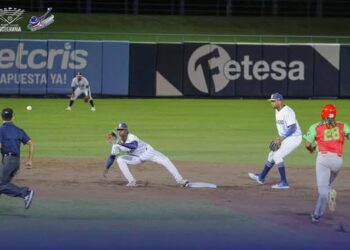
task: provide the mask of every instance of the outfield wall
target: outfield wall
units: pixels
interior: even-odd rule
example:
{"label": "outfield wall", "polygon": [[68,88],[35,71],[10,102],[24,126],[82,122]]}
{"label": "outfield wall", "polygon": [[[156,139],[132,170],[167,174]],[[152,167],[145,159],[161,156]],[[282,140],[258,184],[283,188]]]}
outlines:
{"label": "outfield wall", "polygon": [[71,93],[70,83],[75,73],[80,72],[88,78],[93,95],[143,97],[168,96],[235,97],[266,97],[275,92],[279,92],[288,97],[350,97],[350,45],[328,44],[245,44],[176,43],[167,44],[116,42],[118,41],[99,41],[31,40],[0,40],[0,95],[67,95]]}

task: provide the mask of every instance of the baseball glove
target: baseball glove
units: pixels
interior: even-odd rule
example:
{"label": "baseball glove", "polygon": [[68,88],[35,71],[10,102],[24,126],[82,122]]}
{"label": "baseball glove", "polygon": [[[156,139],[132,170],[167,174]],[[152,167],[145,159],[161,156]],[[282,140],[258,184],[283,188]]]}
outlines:
{"label": "baseball glove", "polygon": [[110,131],[112,132],[109,134],[108,133],[107,140],[108,142],[112,144],[119,144],[121,140],[120,136],[114,131]]}
{"label": "baseball glove", "polygon": [[85,96],[84,98],[84,102],[88,102],[89,100],[89,96]]}
{"label": "baseball glove", "polygon": [[270,142],[269,147],[269,149],[274,152],[278,150],[280,147],[282,143],[281,139],[278,137],[274,139]]}
{"label": "baseball glove", "polygon": [[311,144],[309,144],[306,148],[311,154],[316,150],[316,146]]}

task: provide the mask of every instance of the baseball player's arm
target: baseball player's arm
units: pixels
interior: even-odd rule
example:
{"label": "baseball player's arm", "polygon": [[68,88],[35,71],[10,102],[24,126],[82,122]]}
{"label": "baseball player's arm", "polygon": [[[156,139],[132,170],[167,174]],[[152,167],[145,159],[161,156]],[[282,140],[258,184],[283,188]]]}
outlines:
{"label": "baseball player's arm", "polygon": [[31,169],[32,167],[32,162],[34,151],[34,144],[32,140],[29,140],[26,144],[28,145],[29,149],[28,159],[25,164],[25,165],[27,169]]}
{"label": "baseball player's arm", "polygon": [[29,169],[32,167],[32,162],[34,151],[34,144],[30,137],[27,134],[24,130],[21,130],[21,136],[20,140],[23,144],[28,145],[29,149],[28,158],[26,162],[25,163],[26,168]]}
{"label": "baseball player's arm", "polygon": [[344,123],[344,133],[348,140],[349,138],[350,140],[350,126],[348,124]]}
{"label": "baseball player's arm", "polygon": [[289,126],[288,127],[287,131],[283,134],[284,139],[288,137],[293,134],[296,130],[297,128],[296,124],[293,124]]}
{"label": "baseball player's arm", "polygon": [[137,141],[133,141],[129,143],[121,143],[120,145],[129,149],[132,150],[136,149],[138,147],[138,143]]}
{"label": "baseball player's arm", "polygon": [[123,152],[127,152],[127,153],[132,151],[134,149],[129,148],[123,145],[129,145],[129,143],[125,144],[121,143],[122,144],[115,144],[114,146],[118,148],[119,150]]}
{"label": "baseball player's arm", "polygon": [[87,89],[90,85],[89,86],[89,82],[85,77],[85,84],[84,84]]}
{"label": "baseball player's arm", "polygon": [[305,140],[305,148],[311,153],[312,153],[316,150],[316,146],[312,144],[315,142],[316,133],[316,129],[317,124],[315,124],[311,126],[307,132],[303,137]]}
{"label": "baseball player's arm", "polygon": [[107,177],[107,174],[110,168],[113,164],[116,157],[116,155],[111,154],[108,158],[105,164],[105,168],[103,176],[106,177]]}

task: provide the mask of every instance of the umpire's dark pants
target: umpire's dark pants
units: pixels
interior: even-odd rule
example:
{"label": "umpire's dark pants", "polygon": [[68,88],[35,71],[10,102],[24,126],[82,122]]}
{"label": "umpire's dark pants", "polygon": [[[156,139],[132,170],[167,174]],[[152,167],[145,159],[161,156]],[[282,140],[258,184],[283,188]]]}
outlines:
{"label": "umpire's dark pants", "polygon": [[20,166],[20,160],[19,156],[4,155],[0,164],[0,194],[5,194],[9,196],[16,197],[20,197],[24,198],[28,193],[29,191],[28,187],[19,187],[14,184],[11,183],[12,178],[14,177]]}

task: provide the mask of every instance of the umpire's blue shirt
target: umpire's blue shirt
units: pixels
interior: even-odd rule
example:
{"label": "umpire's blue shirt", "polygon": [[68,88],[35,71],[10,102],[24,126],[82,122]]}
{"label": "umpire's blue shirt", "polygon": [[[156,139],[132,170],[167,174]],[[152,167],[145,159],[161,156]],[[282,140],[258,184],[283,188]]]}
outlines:
{"label": "umpire's blue shirt", "polygon": [[20,153],[20,143],[27,144],[27,143],[30,139],[30,138],[23,129],[19,128],[16,126],[11,122],[5,122],[0,128],[0,136],[1,152],[4,156],[4,154],[10,154],[8,153],[19,155]]}

